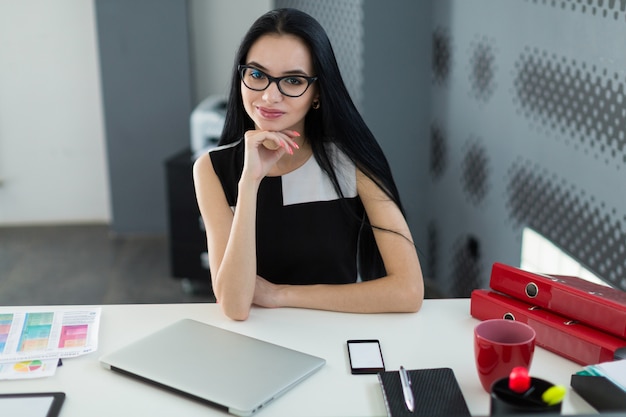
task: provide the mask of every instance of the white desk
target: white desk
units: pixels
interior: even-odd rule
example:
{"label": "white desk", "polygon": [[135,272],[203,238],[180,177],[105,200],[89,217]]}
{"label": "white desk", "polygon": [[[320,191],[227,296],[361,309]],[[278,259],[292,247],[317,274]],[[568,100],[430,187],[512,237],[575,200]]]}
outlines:
{"label": "white desk", "polygon": [[[215,304],[127,305],[103,305],[98,352],[66,360],[53,377],[34,380],[0,381],[0,393],[62,391],[67,395],[61,417],[108,416],[225,416],[223,412],[101,368],[98,358],[103,354],[123,346],[142,336],[157,330],[181,318],[190,318],[325,358],[328,362],[322,369],[262,410],[258,416],[382,416],[386,414],[376,375],[351,375],[349,368],[345,343],[347,339],[376,338],[380,340],[387,370],[397,370],[401,364],[410,369],[448,367],[453,368],[472,415],[489,415],[489,396],[481,387],[474,365],[473,352],[473,328],[479,322],[469,315],[469,299],[427,300],[418,314],[394,314],[360,315],[297,309],[269,309],[255,308],[246,322],[227,320]],[[579,365],[537,347],[530,371],[532,375],[569,387],[570,375],[581,369]],[[563,405],[563,414],[594,413],[593,409],[570,388]]]}

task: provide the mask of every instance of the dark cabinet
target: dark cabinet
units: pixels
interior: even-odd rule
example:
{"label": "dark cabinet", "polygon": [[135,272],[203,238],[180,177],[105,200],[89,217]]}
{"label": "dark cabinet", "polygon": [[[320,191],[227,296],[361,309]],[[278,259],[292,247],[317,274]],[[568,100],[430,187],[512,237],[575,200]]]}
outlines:
{"label": "dark cabinet", "polygon": [[193,164],[192,152],[189,148],[166,160],[167,191],[168,205],[169,235],[169,242],[171,274],[175,278],[184,280],[183,285],[191,292],[212,292],[208,264],[206,236],[196,200],[192,174]]}

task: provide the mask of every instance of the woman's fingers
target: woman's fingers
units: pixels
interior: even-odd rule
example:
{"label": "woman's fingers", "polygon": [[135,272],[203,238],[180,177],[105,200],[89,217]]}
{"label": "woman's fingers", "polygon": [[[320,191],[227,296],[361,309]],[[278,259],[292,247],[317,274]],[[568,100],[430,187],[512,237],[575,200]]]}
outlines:
{"label": "woman's fingers", "polygon": [[284,131],[272,132],[260,132],[264,134],[260,136],[262,140],[261,144],[267,149],[272,150],[276,150],[280,148],[280,147],[284,148],[287,153],[292,154],[294,149],[299,149],[299,145],[297,143],[293,138],[301,136],[297,131],[289,130]]}
{"label": "woman's fingers", "polygon": [[265,139],[262,143],[262,145],[266,148],[270,150],[277,150],[280,146],[279,144],[274,141],[269,139]]}

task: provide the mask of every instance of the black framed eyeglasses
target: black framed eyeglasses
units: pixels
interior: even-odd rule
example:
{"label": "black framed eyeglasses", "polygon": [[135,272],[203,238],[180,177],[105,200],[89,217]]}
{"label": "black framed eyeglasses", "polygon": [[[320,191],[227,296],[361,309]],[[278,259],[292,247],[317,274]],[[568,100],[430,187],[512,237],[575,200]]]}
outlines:
{"label": "black framed eyeglasses", "polygon": [[298,97],[303,95],[308,89],[311,84],[317,80],[317,77],[308,77],[300,75],[291,75],[279,77],[273,77],[254,67],[246,65],[239,65],[238,69],[242,82],[248,89],[256,91],[262,91],[268,88],[271,83],[275,82],[281,94],[290,97]]}

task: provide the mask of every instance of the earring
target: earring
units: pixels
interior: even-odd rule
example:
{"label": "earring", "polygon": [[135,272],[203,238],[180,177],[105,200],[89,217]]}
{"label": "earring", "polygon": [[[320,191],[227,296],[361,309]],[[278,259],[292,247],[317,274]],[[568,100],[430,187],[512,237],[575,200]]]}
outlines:
{"label": "earring", "polygon": [[312,103],[312,107],[315,111],[316,110],[320,108],[320,101],[316,99]]}

